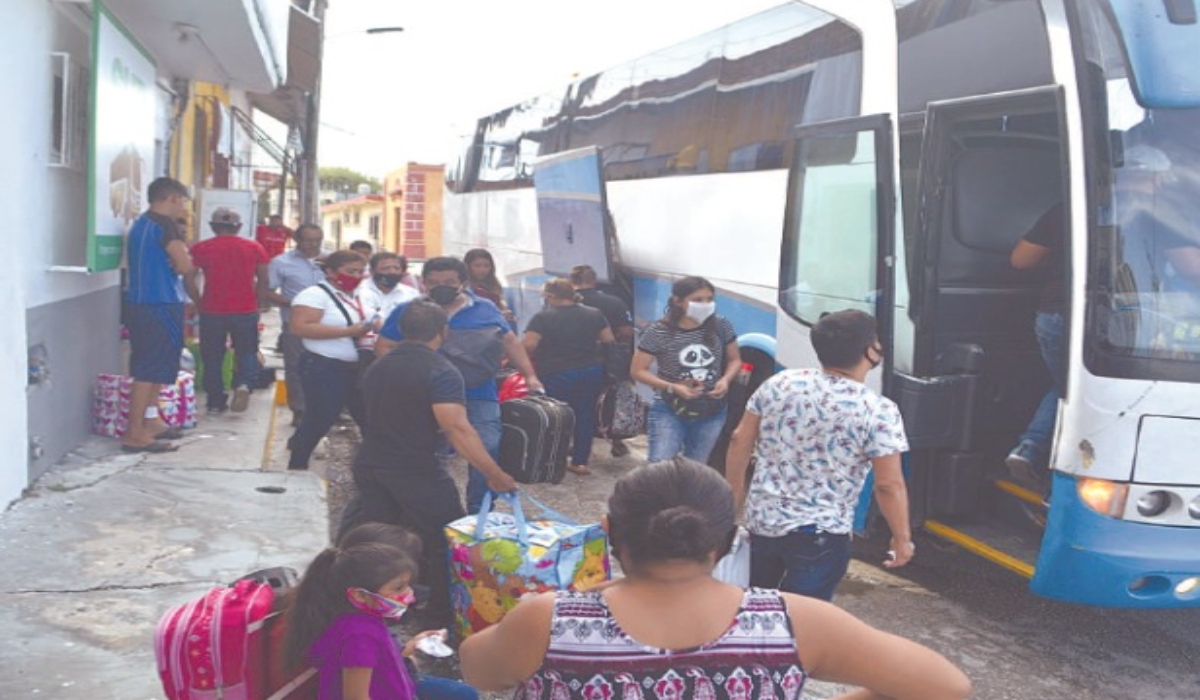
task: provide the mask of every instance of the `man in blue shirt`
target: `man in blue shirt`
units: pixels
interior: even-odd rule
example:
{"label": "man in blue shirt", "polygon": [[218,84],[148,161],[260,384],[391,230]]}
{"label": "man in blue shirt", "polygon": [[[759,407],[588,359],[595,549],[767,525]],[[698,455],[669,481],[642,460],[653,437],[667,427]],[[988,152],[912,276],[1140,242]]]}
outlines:
{"label": "man in blue shirt", "polygon": [[[448,334],[439,351],[463,374],[468,418],[493,460],[497,460],[502,430],[498,391],[494,380],[504,358],[524,375],[530,392],[545,391],[523,347],[501,312],[492,302],[478,297],[467,287],[468,271],[462,260],[454,257],[439,257],[428,260],[423,266],[422,277],[430,299],[449,314]],[[375,349],[376,357],[384,356],[403,340],[398,321],[407,304],[402,304],[391,313],[380,330]],[[478,512],[487,489],[485,476],[473,466],[469,469],[466,499],[469,513]]]}
{"label": "man in blue shirt", "polygon": [[148,189],[149,209],[132,224],[127,240],[128,284],[126,292],[126,324],[131,344],[130,373],[133,379],[130,396],[129,427],[122,440],[122,449],[128,452],[172,452],[176,447],[159,439],[171,434],[167,426],[155,416],[147,418],[146,412],[154,403],[162,386],[176,383],[183,344],[183,325],[184,307],[187,297],[199,299],[194,270],[182,231],[176,223],[187,215],[189,198],[187,188],[177,180],[164,177],[153,180]]}
{"label": "man in blue shirt", "polygon": [[295,244],[294,249],[273,258],[269,263],[267,300],[280,307],[282,324],[278,347],[283,352],[285,380],[289,407],[293,414],[292,426],[299,425],[306,407],[299,375],[299,363],[303,348],[302,340],[289,330],[291,301],[303,290],[324,280],[326,275],[318,263],[322,256],[323,230],[314,224],[303,224],[291,234]]}

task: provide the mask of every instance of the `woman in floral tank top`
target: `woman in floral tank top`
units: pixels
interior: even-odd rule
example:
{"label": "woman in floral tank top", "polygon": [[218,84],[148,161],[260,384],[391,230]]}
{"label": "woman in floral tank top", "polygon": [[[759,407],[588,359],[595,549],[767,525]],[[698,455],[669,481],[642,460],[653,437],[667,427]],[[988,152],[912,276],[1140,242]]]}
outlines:
{"label": "woman in floral tank top", "polygon": [[722,476],[708,467],[682,457],[636,469],[617,481],[604,522],[613,551],[628,576],[597,591],[547,593],[521,603],[496,625],[467,639],[459,650],[465,679],[479,690],[498,691],[516,688],[516,700],[772,700],[800,700],[805,679],[811,677],[864,686],[842,699],[957,700],[970,694],[970,683],[962,673],[942,656],[917,644],[874,629],[826,602],[771,590],[738,588],[712,578],[715,562],[728,551],[736,531],[733,495]]}

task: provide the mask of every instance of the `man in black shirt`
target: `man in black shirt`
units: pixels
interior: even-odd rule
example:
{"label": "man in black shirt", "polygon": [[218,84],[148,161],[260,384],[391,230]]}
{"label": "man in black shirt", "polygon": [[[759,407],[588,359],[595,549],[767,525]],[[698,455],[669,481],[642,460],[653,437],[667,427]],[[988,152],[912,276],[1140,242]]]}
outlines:
{"label": "man in black shirt", "polygon": [[[576,265],[570,272],[569,279],[579,297],[580,303],[586,306],[600,310],[604,315],[616,341],[610,349],[612,356],[606,362],[607,379],[611,383],[629,378],[629,367],[633,354],[634,327],[630,311],[622,299],[604,292],[597,288],[598,281],[595,269],[588,265]],[[629,454],[629,450],[622,440],[613,438],[611,451],[612,457],[621,457]]]}
{"label": "man in black shirt", "polygon": [[1046,276],[1035,324],[1035,330],[1043,358],[1054,383],[1043,397],[1026,430],[1006,459],[1006,465],[1013,477],[1028,485],[1042,488],[1048,479],[1047,468],[1057,415],[1057,406],[1065,385],[1066,359],[1064,315],[1066,284],[1062,273],[1063,267],[1061,258],[1066,224],[1064,207],[1060,201],[1045,212],[1017,244],[1011,253],[1010,262],[1018,270],[1045,269]]}
{"label": "man in black shirt", "polygon": [[457,451],[485,475],[489,489],[501,492],[515,491],[517,483],[494,462],[467,418],[463,377],[457,368],[436,351],[446,337],[448,318],[442,307],[426,301],[413,301],[400,314],[399,324],[404,340],[390,352],[376,360],[364,374],[363,391],[367,417],[362,444],[352,470],[359,494],[341,523],[342,533],[360,522],[381,522],[406,526],[421,536],[424,546],[421,579],[432,589],[428,622],[439,625],[451,621],[444,526],[465,514],[457,487],[436,456],[440,446],[439,433],[443,433]]}

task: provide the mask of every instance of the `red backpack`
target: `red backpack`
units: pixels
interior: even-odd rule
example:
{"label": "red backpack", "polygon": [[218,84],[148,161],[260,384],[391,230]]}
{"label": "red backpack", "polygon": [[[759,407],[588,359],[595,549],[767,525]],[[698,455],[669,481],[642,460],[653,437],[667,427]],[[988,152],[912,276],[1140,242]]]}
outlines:
{"label": "red backpack", "polygon": [[160,619],[155,636],[155,649],[159,673],[168,700],[295,700],[314,697],[316,669],[310,669],[293,678],[286,678],[278,668],[281,664],[279,644],[282,634],[282,616],[274,611],[277,589],[289,584],[279,584],[281,568],[258,572],[236,582],[230,587],[217,587],[198,599],[171,609]]}

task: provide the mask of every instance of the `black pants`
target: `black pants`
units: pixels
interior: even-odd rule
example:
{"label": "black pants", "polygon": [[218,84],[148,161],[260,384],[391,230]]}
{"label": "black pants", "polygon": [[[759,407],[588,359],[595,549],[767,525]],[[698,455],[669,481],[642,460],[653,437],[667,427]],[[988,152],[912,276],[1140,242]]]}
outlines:
{"label": "black pants", "polygon": [[365,422],[365,411],[358,379],[358,361],[349,362],[330,358],[307,351],[300,357],[300,372],[304,389],[306,409],[302,420],[289,442],[291,453],[288,469],[307,469],[310,456],[316,447],[337,420],[344,408],[348,408],[352,417],[361,428]]}
{"label": "black pants", "polygon": [[431,628],[449,626],[453,621],[448,565],[448,547],[444,531],[445,526],[466,514],[457,487],[448,473],[439,466],[416,470],[367,466],[356,464],[352,470],[359,495],[348,505],[340,526],[339,537],[355,525],[367,522],[381,522],[407,527],[421,538],[423,550],[418,581],[430,588],[430,599],[423,622]]}

